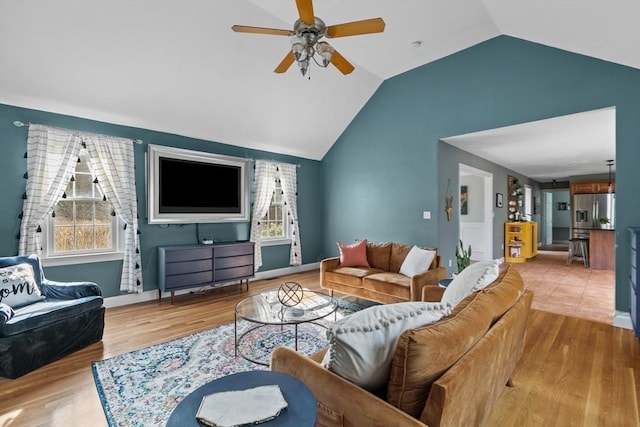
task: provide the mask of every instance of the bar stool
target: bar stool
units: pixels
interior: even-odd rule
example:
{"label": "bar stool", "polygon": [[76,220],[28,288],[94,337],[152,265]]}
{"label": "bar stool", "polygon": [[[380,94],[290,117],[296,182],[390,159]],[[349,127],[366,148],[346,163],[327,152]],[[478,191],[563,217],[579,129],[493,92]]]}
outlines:
{"label": "bar stool", "polygon": [[585,267],[589,267],[589,256],[588,252],[589,244],[589,238],[574,238],[569,240],[569,252],[567,261],[567,265],[570,265],[574,259],[578,258],[582,258]]}

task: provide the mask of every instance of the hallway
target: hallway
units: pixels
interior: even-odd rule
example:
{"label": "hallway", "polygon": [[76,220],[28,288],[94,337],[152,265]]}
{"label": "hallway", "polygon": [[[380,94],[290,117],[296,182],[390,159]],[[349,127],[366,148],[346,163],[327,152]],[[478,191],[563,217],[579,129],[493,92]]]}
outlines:
{"label": "hallway", "polygon": [[567,252],[557,251],[538,251],[538,255],[522,264],[514,264],[523,277],[526,288],[530,289],[535,293],[532,308],[544,311],[596,321],[611,325],[613,321],[614,303],[615,270],[595,270],[591,268],[585,268],[581,261],[574,261],[570,266],[566,266]]}

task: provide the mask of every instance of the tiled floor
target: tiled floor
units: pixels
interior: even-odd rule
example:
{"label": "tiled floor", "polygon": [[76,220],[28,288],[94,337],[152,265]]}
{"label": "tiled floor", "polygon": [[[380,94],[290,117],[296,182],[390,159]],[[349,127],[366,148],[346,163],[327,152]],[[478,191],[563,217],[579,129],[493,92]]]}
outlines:
{"label": "tiled floor", "polygon": [[585,268],[581,261],[575,260],[570,266],[566,266],[567,252],[538,251],[538,256],[521,264],[514,264],[523,277],[525,287],[534,291],[534,298],[532,308],[540,310],[612,324],[613,319],[614,305],[615,272],[611,270],[595,270],[591,268]]}

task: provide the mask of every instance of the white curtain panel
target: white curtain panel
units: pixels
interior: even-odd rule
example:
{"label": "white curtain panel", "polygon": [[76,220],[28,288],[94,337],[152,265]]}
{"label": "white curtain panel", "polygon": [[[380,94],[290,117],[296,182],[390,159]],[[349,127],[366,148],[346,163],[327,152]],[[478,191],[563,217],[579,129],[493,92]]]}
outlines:
{"label": "white curtain panel", "polygon": [[254,254],[255,262],[255,272],[262,266],[261,242],[262,238],[262,225],[260,221],[266,214],[270,205],[273,193],[275,189],[276,170],[277,166],[272,162],[258,160],[255,162],[254,183],[254,196],[251,225],[250,240],[255,243],[255,250]]}
{"label": "white curtain panel", "polygon": [[100,187],[118,215],[126,225],[124,232],[124,255],[120,290],[132,293],[143,293],[140,245],[138,227],[134,151],[132,141],[128,139],[94,134],[83,134],[82,137],[92,162]]}
{"label": "white curtain panel", "polygon": [[280,177],[284,200],[286,204],[286,216],[285,220],[288,221],[292,236],[292,241],[290,255],[290,265],[296,266],[302,264],[297,207],[297,166],[290,164],[278,164],[279,176]]}
{"label": "white curtain panel", "polygon": [[23,216],[21,226],[19,249],[19,254],[41,253],[40,233],[36,232],[62,196],[74,171],[84,141],[101,188],[116,212],[127,225],[125,232],[125,250],[120,290],[142,293],[142,274],[138,230],[133,143],[128,139],[91,134],[39,125],[30,125],[27,143],[27,171],[26,198],[23,204]]}
{"label": "white curtain panel", "polygon": [[68,130],[30,124],[28,133],[27,146],[27,167],[26,198],[23,204],[23,215],[21,225],[19,248],[19,254],[41,254],[40,234],[38,228],[52,211],[57,201],[61,198],[74,171],[81,147],[79,134]]}

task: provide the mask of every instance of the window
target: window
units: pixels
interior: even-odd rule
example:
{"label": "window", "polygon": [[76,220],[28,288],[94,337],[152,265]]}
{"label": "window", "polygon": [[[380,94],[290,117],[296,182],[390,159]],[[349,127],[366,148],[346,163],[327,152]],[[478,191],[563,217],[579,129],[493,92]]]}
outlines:
{"label": "window", "polygon": [[57,265],[71,262],[80,262],[79,256],[83,257],[82,261],[93,261],[113,259],[121,259],[121,233],[122,225],[115,214],[111,205],[102,192],[93,172],[90,158],[86,150],[82,148],[76,165],[75,172],[70,180],[62,197],[55,206],[54,210],[43,230],[45,238],[43,248],[43,258],[48,260],[47,265]]}
{"label": "window", "polygon": [[284,203],[283,193],[280,179],[275,178],[276,184],[269,208],[265,216],[261,219],[262,229],[262,245],[289,243],[290,239],[287,221],[285,221],[286,213],[286,206]]}

